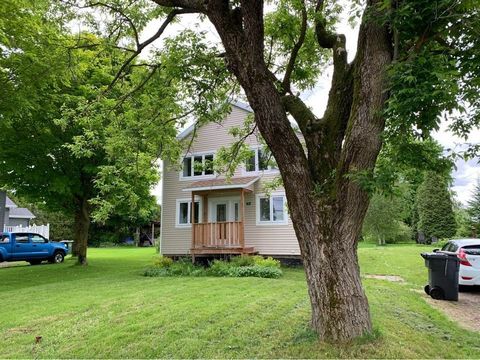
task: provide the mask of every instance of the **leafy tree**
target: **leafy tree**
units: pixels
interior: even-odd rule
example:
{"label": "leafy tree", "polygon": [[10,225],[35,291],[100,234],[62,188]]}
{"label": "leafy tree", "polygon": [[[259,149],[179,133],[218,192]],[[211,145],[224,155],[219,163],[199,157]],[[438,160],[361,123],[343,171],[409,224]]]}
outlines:
{"label": "leafy tree", "polygon": [[[302,253],[312,307],[312,326],[323,340],[348,340],[372,330],[368,303],[361,284],[356,253],[357,244],[368,205],[375,163],[384,138],[393,146],[400,147],[406,139],[429,136],[430,131],[437,129],[443,113],[462,114],[454,119],[454,130],[463,136],[479,122],[480,108],[478,101],[479,19],[478,2],[469,0],[452,1],[448,0],[369,0],[364,3],[355,0],[352,14],[361,22],[355,60],[348,62],[345,36],[334,31],[341,5],[336,1],[278,0],[267,13],[262,0],[152,0],[160,6],[156,18],[165,17],[158,32],[147,41],[155,41],[175,18],[186,13],[201,14],[201,19],[212,22],[225,49],[217,55],[225,59],[226,68],[238,81],[255,113],[254,123],[271,151],[280,170],[289,206],[289,210]],[[333,64],[332,84],[324,116],[315,115],[301,99],[299,92],[312,86],[329,63]],[[129,30],[135,40],[135,19],[149,6],[141,1],[129,6],[113,0],[100,5],[120,28],[124,37]],[[295,119],[304,138],[304,147],[290,123],[289,116]],[[134,54],[142,52],[145,43],[132,41]]]}
{"label": "leafy tree", "polygon": [[471,232],[473,232],[473,236],[477,237],[480,232],[480,179],[477,179],[477,183],[474,190],[472,194],[471,200],[468,201],[468,205],[467,210],[469,217],[470,222]]}
{"label": "leafy tree", "polygon": [[399,196],[385,196],[376,192],[372,197],[363,225],[363,234],[366,239],[372,239],[380,245],[384,245],[387,243],[395,243],[401,241],[407,241],[411,240],[410,228],[404,222],[405,205]]}
{"label": "leafy tree", "polygon": [[452,201],[447,180],[444,176],[433,172],[426,173],[423,182],[418,189],[417,194],[417,206],[419,219],[418,224],[419,231],[423,232],[427,238],[435,237],[440,239],[447,238],[454,236],[456,232],[456,223],[452,205]]}
{"label": "leafy tree", "polygon": [[[19,13],[31,27],[27,31],[16,23],[2,37],[0,65],[1,89],[5,90],[5,100],[0,103],[1,118],[0,131],[4,140],[0,145],[0,182],[30,201],[44,204],[51,211],[59,211],[74,217],[75,251],[80,264],[87,264],[87,244],[91,219],[103,224],[113,214],[134,223],[143,223],[156,212],[156,203],[149,190],[159,181],[159,158],[177,158],[180,150],[176,140],[176,123],[185,121],[186,113],[194,116],[212,104],[212,99],[224,97],[228,83],[225,78],[216,77],[212,82],[202,80],[204,73],[215,72],[220,59],[209,57],[209,51],[217,51],[202,40],[202,36],[187,32],[165,45],[165,52],[156,51],[154,64],[132,63],[128,72],[118,73],[119,66],[130,56],[117,49],[105,47],[102,37],[83,32],[73,37],[64,27],[65,18],[56,16],[57,10],[46,2],[7,1],[7,6],[2,3],[0,18],[7,19],[11,13]],[[173,81],[187,61],[191,61],[188,74],[196,81],[188,82]],[[205,121],[222,116],[227,107],[221,107],[197,116]],[[186,56],[186,45],[198,47],[201,58]],[[196,94],[196,102],[188,109],[185,97]]]}

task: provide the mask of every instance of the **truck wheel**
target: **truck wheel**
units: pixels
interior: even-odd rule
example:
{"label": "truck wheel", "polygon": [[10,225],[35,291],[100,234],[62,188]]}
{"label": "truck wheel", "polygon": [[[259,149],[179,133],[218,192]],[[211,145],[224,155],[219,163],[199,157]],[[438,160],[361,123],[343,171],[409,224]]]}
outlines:
{"label": "truck wheel", "polygon": [[444,298],[444,293],[442,289],[438,287],[434,287],[430,289],[430,295],[433,299],[438,300],[443,300]]}
{"label": "truck wheel", "polygon": [[56,251],[53,256],[50,260],[51,264],[52,263],[58,264],[63,262],[64,260],[64,253],[61,251]]}
{"label": "truck wheel", "polygon": [[40,260],[32,260],[28,262],[32,265],[37,265],[41,264],[42,261]]}

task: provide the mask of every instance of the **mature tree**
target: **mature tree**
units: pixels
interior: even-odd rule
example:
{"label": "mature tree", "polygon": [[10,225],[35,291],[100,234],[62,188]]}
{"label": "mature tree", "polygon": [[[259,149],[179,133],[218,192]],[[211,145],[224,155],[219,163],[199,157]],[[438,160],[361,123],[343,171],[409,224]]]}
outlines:
{"label": "mature tree", "polygon": [[[0,81],[2,94],[0,132],[4,140],[0,144],[0,182],[29,200],[43,204],[51,210],[59,210],[74,217],[75,249],[79,264],[86,264],[88,234],[91,221],[105,222],[112,214],[140,223],[156,212],[155,199],[149,192],[159,179],[158,162],[160,158],[178,157],[179,151],[176,140],[176,122],[184,121],[186,114],[208,113],[204,108],[212,102],[204,100],[215,95],[223,98],[225,78],[217,78],[213,81],[203,80],[203,72],[214,72],[221,60],[208,55],[216,49],[210,48],[194,33],[186,33],[165,46],[168,51],[155,54],[155,64],[134,63],[128,71],[118,75],[118,68],[129,56],[118,49],[105,47],[103,38],[84,32],[72,37],[63,26],[64,19],[56,16],[56,9],[48,6],[48,2],[8,1],[0,7],[2,21],[11,21],[7,13],[19,13],[31,27],[27,30],[15,22],[1,36]],[[187,61],[192,61],[189,73],[196,82],[179,82],[176,77]],[[180,105],[185,95],[197,94],[196,103],[186,110]],[[202,59],[194,59],[185,53],[193,46],[199,47]],[[226,110],[222,108],[205,118],[214,119]],[[189,90],[181,93],[187,85]]]}
{"label": "mature tree", "polygon": [[477,183],[473,192],[471,198],[468,202],[468,206],[467,208],[471,230],[471,232],[476,238],[480,232],[480,179],[477,179]]}
{"label": "mature tree", "polygon": [[[369,199],[367,190],[384,135],[390,141],[418,136],[428,136],[429,131],[438,127],[441,112],[462,108],[463,114],[455,122],[457,132],[467,133],[478,117],[478,82],[474,81],[478,74],[478,5],[470,0],[406,1],[370,0],[355,9],[361,21],[357,50],[354,61],[348,62],[345,35],[335,33],[334,25],[340,5],[336,1],[312,0],[279,0],[272,3],[272,11],[267,13],[262,0],[152,0],[160,6],[159,14],[169,10],[156,35],[144,42],[137,42],[133,50],[137,54],[161,35],[166,26],[181,14],[194,13],[211,22],[220,36],[224,49],[221,54],[228,70],[236,77],[255,113],[254,122],[275,158],[281,173],[291,216],[303,257],[312,307],[312,326],[323,340],[344,340],[359,336],[372,329],[367,299],[361,286],[356,249]],[[316,116],[300,98],[298,92],[313,85],[330,57],[333,64],[333,75],[327,108],[323,117]],[[135,34],[135,12],[126,12],[118,1],[106,1],[99,5],[118,15],[112,17]],[[289,114],[295,119],[305,140],[304,146],[289,122]]]}
{"label": "mature tree", "polygon": [[428,240],[434,237],[439,239],[452,237],[456,232],[456,224],[452,201],[447,180],[445,176],[432,172],[427,172],[423,182],[417,190],[417,194],[418,224],[418,230],[424,233]]}

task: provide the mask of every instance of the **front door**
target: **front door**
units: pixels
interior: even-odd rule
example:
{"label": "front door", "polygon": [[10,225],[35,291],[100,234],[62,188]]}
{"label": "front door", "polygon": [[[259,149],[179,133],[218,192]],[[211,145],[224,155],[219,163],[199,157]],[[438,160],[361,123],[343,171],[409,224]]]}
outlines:
{"label": "front door", "polygon": [[215,222],[226,222],[228,218],[228,203],[226,202],[217,202],[215,208]]}
{"label": "front door", "polygon": [[209,216],[209,221],[214,222],[236,222],[240,221],[240,201],[234,198],[233,199],[217,200],[212,200],[212,206],[210,207],[211,211],[211,216]]}

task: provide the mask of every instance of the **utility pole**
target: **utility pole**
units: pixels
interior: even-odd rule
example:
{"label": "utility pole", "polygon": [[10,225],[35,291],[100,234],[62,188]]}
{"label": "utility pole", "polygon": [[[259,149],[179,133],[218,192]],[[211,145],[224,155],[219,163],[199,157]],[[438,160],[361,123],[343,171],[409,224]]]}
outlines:
{"label": "utility pole", "polygon": [[6,192],[1,190],[0,191],[0,232],[1,234],[4,230],[5,222],[6,202]]}

